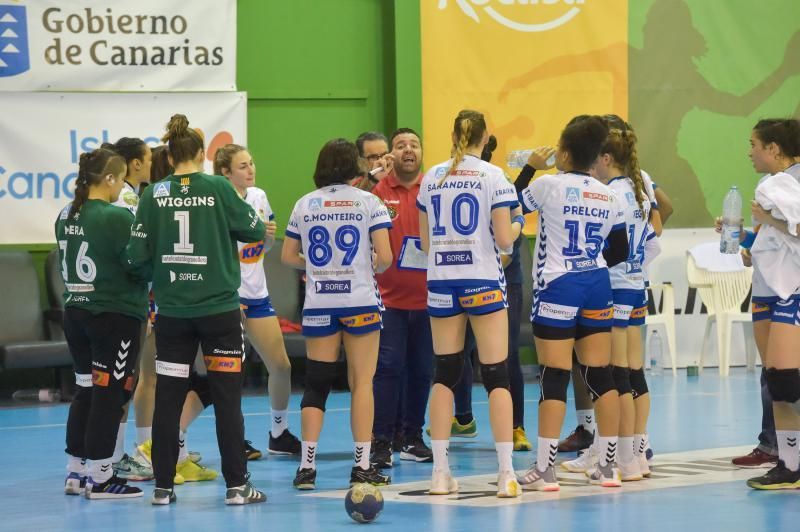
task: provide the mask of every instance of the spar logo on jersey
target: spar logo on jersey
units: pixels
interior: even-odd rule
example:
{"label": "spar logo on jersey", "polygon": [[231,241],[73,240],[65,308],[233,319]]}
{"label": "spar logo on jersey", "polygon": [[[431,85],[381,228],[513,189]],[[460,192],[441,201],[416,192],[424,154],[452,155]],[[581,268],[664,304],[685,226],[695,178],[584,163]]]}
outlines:
{"label": "spar logo on jersey", "polygon": [[566,201],[572,203],[578,203],[580,200],[580,192],[578,188],[572,187],[568,187],[566,190]]}
{"label": "spar logo on jersey", "polygon": [[[446,9],[450,3],[454,3],[462,12],[477,23],[481,23],[481,19],[476,8],[480,9],[496,22],[512,30],[523,32],[544,32],[560,27],[575,18],[580,12],[580,6],[585,4],[586,0],[511,0],[450,0],[439,0],[438,6],[440,10]],[[549,5],[559,8],[555,12]]]}
{"label": "spar logo on jersey", "polygon": [[30,69],[26,8],[21,6],[0,5],[0,77],[8,77],[20,74]]}

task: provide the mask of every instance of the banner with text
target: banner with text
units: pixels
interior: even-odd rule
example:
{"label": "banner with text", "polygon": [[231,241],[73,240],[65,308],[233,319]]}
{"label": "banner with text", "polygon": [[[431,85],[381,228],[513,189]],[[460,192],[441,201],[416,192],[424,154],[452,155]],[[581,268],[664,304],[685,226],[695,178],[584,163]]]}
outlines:
{"label": "banner with text", "polygon": [[5,93],[0,98],[0,168],[0,244],[54,243],[53,224],[60,209],[72,199],[80,154],[97,148],[104,142],[113,142],[122,137],[139,137],[152,146],[158,145],[166,123],[174,113],[186,114],[191,126],[203,130],[206,143],[206,171],[211,172],[211,158],[218,147],[231,142],[246,145],[247,103],[245,93],[154,94]]}
{"label": "banner with text", "polygon": [[60,2],[53,0],[0,0],[0,90],[15,91],[43,90],[126,91],[231,91],[236,89],[236,0],[222,0],[214,2],[185,2],[178,0],[127,0],[110,3],[102,0],[83,0],[79,2]]}

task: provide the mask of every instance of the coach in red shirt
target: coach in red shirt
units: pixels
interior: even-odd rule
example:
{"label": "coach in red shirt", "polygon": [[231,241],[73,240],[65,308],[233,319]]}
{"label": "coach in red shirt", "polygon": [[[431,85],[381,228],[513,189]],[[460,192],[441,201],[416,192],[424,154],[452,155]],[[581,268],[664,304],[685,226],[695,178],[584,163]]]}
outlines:
{"label": "coach in red shirt", "polygon": [[[427,311],[426,258],[420,247],[419,230],[419,218],[416,202],[423,175],[420,171],[422,160],[422,149],[419,135],[412,129],[400,128],[389,138],[394,163],[392,171],[373,188],[372,192],[382,199],[388,209],[393,225],[389,232],[394,258],[393,264],[383,273],[376,277],[385,308],[377,367],[373,387],[375,401],[373,463],[380,468],[391,467],[393,451],[400,451],[400,459],[422,462],[432,461],[432,453],[423,441],[422,430],[432,378],[433,349],[430,322]],[[401,449],[391,449],[398,417],[398,408],[405,411]]]}

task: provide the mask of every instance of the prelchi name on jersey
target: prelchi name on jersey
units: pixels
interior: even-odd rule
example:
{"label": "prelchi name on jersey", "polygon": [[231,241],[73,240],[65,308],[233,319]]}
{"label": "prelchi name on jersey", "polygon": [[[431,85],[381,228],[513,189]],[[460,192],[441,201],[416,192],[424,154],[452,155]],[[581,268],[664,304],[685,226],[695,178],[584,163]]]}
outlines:
{"label": "prelchi name on jersey", "polygon": [[184,207],[198,207],[202,206],[215,207],[215,196],[206,196],[204,197],[164,197],[156,198],[157,205],[160,207],[175,207],[179,208]]}

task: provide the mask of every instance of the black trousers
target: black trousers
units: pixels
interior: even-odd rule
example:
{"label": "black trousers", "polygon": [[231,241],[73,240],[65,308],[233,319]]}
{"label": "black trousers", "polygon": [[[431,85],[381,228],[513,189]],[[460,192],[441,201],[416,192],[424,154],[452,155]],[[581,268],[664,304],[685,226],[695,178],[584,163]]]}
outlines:
{"label": "black trousers", "polygon": [[243,327],[239,309],[228,312],[195,318],[178,318],[159,315],[155,323],[156,345],[156,389],[153,431],[152,463],[157,487],[169,489],[173,484],[178,456],[179,421],[186,395],[189,389],[191,368],[197,353],[198,345],[202,347],[215,414],[217,438],[222,462],[222,471],[227,487],[245,485],[247,472],[244,439],[244,423],[241,408],[242,378],[241,372],[244,350]]}
{"label": "black trousers", "polygon": [[88,310],[69,308],[65,310],[63,327],[75,368],[77,390],[69,411],[66,436],[66,452],[72,456],[94,460],[109,459],[113,454],[123,406],[130,399],[142,331],[142,322],[132,317],[109,312],[93,315]]}

